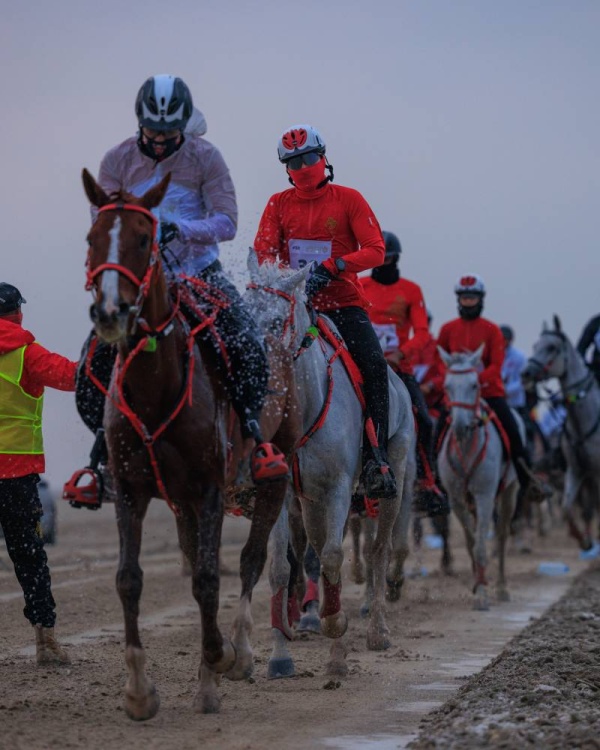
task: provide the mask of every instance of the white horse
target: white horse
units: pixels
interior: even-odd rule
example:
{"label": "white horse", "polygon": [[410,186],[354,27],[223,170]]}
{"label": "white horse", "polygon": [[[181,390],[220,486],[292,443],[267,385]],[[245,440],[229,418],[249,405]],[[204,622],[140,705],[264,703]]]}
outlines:
{"label": "white horse", "polygon": [[[298,388],[304,434],[312,436],[296,451],[295,485],[298,503],[289,498],[271,535],[273,553],[270,575],[272,590],[272,618],[274,645],[268,671],[269,677],[285,677],[294,675],[294,664],[287,645],[293,634],[288,620],[287,603],[290,568],[287,558],[289,531],[288,511],[301,513],[308,540],[317,553],[321,566],[321,633],[334,640],[327,672],[340,675],[347,674],[346,651],[342,639],[349,623],[341,605],[343,549],[342,545],[352,494],[357,486],[361,468],[362,409],[344,366],[330,345],[319,336],[305,303],[304,284],[310,269],[282,270],[272,263],[259,266],[255,253],[251,250],[248,262],[251,282],[245,296],[259,326],[283,339],[294,352],[296,382]],[[367,633],[367,648],[378,650],[390,647],[389,630],[385,618],[385,584],[394,524],[398,518],[401,501],[407,529],[410,512],[412,477],[406,468],[414,451],[415,432],[409,395],[400,379],[388,370],[390,406],[388,458],[399,488],[397,497],[379,501],[379,520],[372,551],[372,585],[373,596]],[[300,561],[305,550],[295,550]],[[408,547],[395,554],[407,554]]]}
{"label": "white horse", "polygon": [[[521,375],[526,387],[532,387],[538,382],[553,378],[559,380],[566,411],[566,419],[560,442],[560,446],[567,463],[563,499],[563,511],[571,533],[583,550],[591,550],[594,540],[591,526],[594,515],[599,514],[600,494],[600,387],[594,376],[561,328],[560,319],[555,314],[553,331],[545,326]],[[576,505],[580,507],[585,526],[583,534],[576,523],[574,513]]]}
{"label": "white horse", "polygon": [[451,419],[438,459],[438,471],[449,498],[450,504],[463,526],[468,550],[473,565],[474,579],[474,609],[485,610],[489,608],[488,587],[486,573],[488,555],[486,539],[497,507],[498,515],[496,534],[498,545],[498,565],[497,596],[502,602],[509,599],[505,576],[505,548],[511,520],[516,504],[517,476],[511,461],[505,459],[501,437],[488,418],[484,403],[480,397],[478,367],[483,349],[483,344],[476,352],[448,354],[440,348],[440,353],[447,367],[445,389],[450,401]]}

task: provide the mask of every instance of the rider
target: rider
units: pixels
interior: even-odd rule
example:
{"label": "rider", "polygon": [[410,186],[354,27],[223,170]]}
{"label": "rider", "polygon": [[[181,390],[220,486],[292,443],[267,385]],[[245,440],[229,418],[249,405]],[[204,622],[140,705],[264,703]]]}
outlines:
{"label": "rider", "polygon": [[25,603],[24,614],[35,629],[36,643],[36,660],[38,664],[69,663],[69,656],[55,638],[54,631],[56,616],[49,569],[40,520],[43,512],[38,490],[39,476],[45,469],[42,429],[42,416],[44,389],[50,387],[65,391],[74,391],[76,363],[49,351],[36,342],[33,335],[23,328],[21,307],[25,300],[17,288],[7,283],[0,283],[0,525],[4,533],[8,553],[14,565],[15,572],[24,594]]}
{"label": "rider", "polygon": [[403,381],[410,395],[418,425],[418,437],[417,464],[420,483],[419,510],[434,515],[448,512],[447,500],[436,484],[433,471],[434,465],[432,423],[423,394],[415,377],[412,360],[415,355],[423,349],[429,337],[426,309],[421,288],[415,283],[400,276],[399,261],[402,250],[398,237],[392,232],[384,231],[385,251],[384,263],[371,271],[371,278],[362,279],[362,285],[366,298],[370,302],[369,315],[379,339],[386,359]]}
{"label": "rider", "polygon": [[533,481],[527,469],[531,464],[527,449],[521,438],[518,426],[505,397],[505,390],[501,374],[504,357],[504,340],[500,328],[494,323],[481,317],[486,291],[482,278],[474,273],[461,277],[454,288],[457,297],[459,317],[443,325],[438,336],[438,345],[448,353],[474,351],[484,344],[479,375],[482,396],[498,418],[510,442],[511,457],[517,473],[523,501],[540,500],[540,487]]}
{"label": "rider", "polygon": [[[254,447],[251,457],[252,476],[256,482],[276,480],[288,474],[288,466],[282,453],[270,443],[263,442],[259,426],[261,412],[266,394],[269,371],[267,358],[254,322],[235,286],[225,276],[219,258],[218,242],[234,239],[237,226],[237,207],[234,186],[227,166],[219,150],[201,136],[206,128],[203,116],[193,106],[190,90],[181,78],[168,75],[156,75],[146,80],[137,94],[135,109],[139,129],[137,135],[127,139],[107,152],[100,165],[99,184],[110,195],[122,190],[139,196],[171,172],[171,181],[161,206],[156,209],[160,223],[160,241],[163,251],[163,263],[169,280],[185,283],[185,276],[200,280],[208,285],[210,299],[197,299],[206,317],[214,313],[213,298],[226,298],[227,306],[218,310],[214,324],[217,334],[216,338],[205,328],[199,335],[214,355],[240,423],[243,438]],[[102,427],[103,397],[84,375],[81,367],[78,385],[80,412],[86,423],[95,431]],[[107,385],[115,354],[114,347],[104,346],[96,350],[100,354],[93,364],[93,370],[102,370]],[[199,123],[191,135],[183,132],[193,114]],[[217,338],[224,342],[230,369],[226,368]],[[186,313],[194,318],[194,312],[186,307]],[[87,355],[88,341],[82,359]]]}
{"label": "rider", "polygon": [[384,243],[378,222],[366,200],[358,191],[346,187],[333,185],[333,169],[325,157],[326,145],[320,133],[311,125],[296,125],[285,131],[278,142],[278,158],[284,165],[292,187],[269,198],[261,218],[254,245],[260,263],[273,260],[296,269],[314,260],[319,262],[306,284],[306,293],[315,310],[326,313],[338,329],[363,376],[367,418],[372,420],[378,448],[365,436],[363,443],[363,466],[360,482],[366,496],[375,499],[395,496],[397,491],[395,478],[387,460],[388,422],[389,399],[386,361],[365,309],[367,303],[359,288],[357,273],[380,265],[384,257]]}
{"label": "rider", "polygon": [[577,350],[585,360],[588,349],[593,345],[590,361],[586,361],[587,365],[594,373],[597,380],[600,384],[600,315],[597,315],[588,322],[583,331],[577,344]]}
{"label": "rider", "polygon": [[537,432],[535,424],[531,414],[536,405],[537,398],[534,389],[527,393],[521,381],[521,373],[527,362],[527,356],[513,345],[514,337],[514,330],[509,325],[501,325],[500,329],[505,343],[505,355],[501,373],[505,389],[506,399],[509,406],[517,411],[523,419],[527,435],[528,444],[532,446]]}

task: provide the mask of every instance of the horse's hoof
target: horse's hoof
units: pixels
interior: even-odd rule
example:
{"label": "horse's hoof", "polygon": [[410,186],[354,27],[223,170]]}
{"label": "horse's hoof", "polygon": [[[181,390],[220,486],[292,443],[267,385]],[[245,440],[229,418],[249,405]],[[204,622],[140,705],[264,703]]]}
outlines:
{"label": "horse's hoof", "polygon": [[352,566],[351,573],[351,578],[353,582],[360,585],[365,583],[366,579],[363,567],[362,565]]}
{"label": "horse's hoof", "polygon": [[391,646],[391,641],[387,633],[373,633],[367,632],[367,648],[372,651],[383,651],[389,649]]}
{"label": "horse's hoof", "polygon": [[369,617],[370,613],[370,607],[369,603],[365,602],[361,605],[359,612],[361,617],[361,618],[365,619]]}
{"label": "horse's hoof", "polygon": [[308,633],[321,634],[321,621],[317,613],[304,613],[302,616],[296,628],[296,633]]}
{"label": "horse's hoof", "polygon": [[321,631],[323,635],[329,638],[340,638],[345,634],[348,626],[348,620],[343,610],[341,610],[335,614],[320,619],[321,627]]}
{"label": "horse's hoof", "polygon": [[507,589],[503,588],[499,588],[496,593],[496,597],[499,602],[509,602],[510,600],[510,595]]}
{"label": "horse's hoof", "polygon": [[220,699],[215,695],[205,695],[198,693],[194,700],[194,708],[195,712],[205,714],[215,714],[220,712]]}
{"label": "horse's hoof", "polygon": [[160,699],[156,690],[153,686],[150,693],[142,697],[137,697],[125,692],[124,701],[124,709],[127,716],[134,721],[144,721],[153,718],[158,712],[160,705]]}
{"label": "horse's hoof", "polygon": [[386,584],[386,600],[390,602],[396,602],[400,600],[402,587],[404,582],[404,577],[398,581],[387,580]]}
{"label": "horse's hoof", "polygon": [[290,658],[282,658],[276,659],[274,658],[269,660],[268,664],[267,675],[267,679],[278,679],[291,677],[295,676],[295,668],[293,660]]}
{"label": "horse's hoof", "polygon": [[223,638],[223,654],[221,659],[209,667],[218,674],[223,674],[234,669],[237,656],[235,647],[228,638]]}
{"label": "horse's hoof", "polygon": [[252,675],[254,670],[252,659],[250,659],[249,664],[238,660],[232,668],[224,674],[225,678],[232,681],[241,681],[249,679]]}
{"label": "horse's hoof", "polygon": [[477,611],[487,611],[490,609],[489,602],[488,594],[486,590],[478,589],[475,594],[473,602],[473,609]]}

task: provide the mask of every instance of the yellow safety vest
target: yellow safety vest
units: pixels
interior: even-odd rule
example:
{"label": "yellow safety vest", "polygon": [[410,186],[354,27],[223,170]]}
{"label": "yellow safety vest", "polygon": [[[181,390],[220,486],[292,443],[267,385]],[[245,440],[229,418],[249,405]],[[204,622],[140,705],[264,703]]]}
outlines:
{"label": "yellow safety vest", "polygon": [[42,417],[43,395],[37,398],[26,393],[20,385],[24,364],[24,357],[26,345],[9,353],[0,355],[0,454],[43,454]]}

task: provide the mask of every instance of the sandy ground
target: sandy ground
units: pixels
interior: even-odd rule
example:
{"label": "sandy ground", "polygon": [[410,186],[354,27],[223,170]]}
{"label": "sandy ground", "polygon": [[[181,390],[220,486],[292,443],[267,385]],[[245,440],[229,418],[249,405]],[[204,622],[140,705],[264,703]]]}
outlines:
{"label": "sandy ground", "polygon": [[[533,554],[525,555],[512,551],[507,562],[512,602],[493,604],[489,613],[471,610],[471,579],[464,544],[453,520],[456,576],[449,578],[439,573],[439,550],[423,549],[422,558],[410,557],[409,568],[427,568],[427,574],[408,579],[400,602],[388,607],[393,647],[382,653],[366,651],[364,622],[359,615],[363,589],[345,577],[343,602],[351,620],[347,638],[350,672],[345,680],[332,681],[323,673],[330,643],[318,636],[302,636],[292,644],[298,676],[289,680],[266,680],[266,666],[270,652],[269,591],[266,574],[257,586],[253,603],[255,659],[255,676],[248,682],[221,681],[222,706],[220,715],[197,715],[192,707],[199,656],[199,618],[189,579],[182,576],[173,518],[164,504],[154,501],[146,523],[142,564],[146,575],[141,610],[142,636],[147,653],[148,671],[162,698],[157,717],[143,724],[129,721],[122,708],[122,691],[125,680],[121,608],[114,586],[118,545],[113,506],[106,506],[97,513],[60,506],[57,545],[48,548],[58,614],[57,633],[68,646],[74,663],[70,667],[38,668],[34,662],[33,633],[22,615],[22,596],[12,570],[5,567],[7,553],[0,542],[0,748],[36,750],[40,748],[138,748],[162,750],[196,748],[345,748],[402,748],[417,737],[422,718],[455,696],[466,680],[490,663],[514,636],[562,596],[576,575],[588,568],[562,529],[553,529],[547,537],[536,539]],[[240,548],[249,528],[245,520],[226,519],[222,560],[230,570],[237,571]],[[234,617],[239,590],[239,578],[235,574],[222,576],[221,625],[227,632]],[[542,577],[536,570],[541,560],[561,560],[569,565],[570,571],[562,577]],[[482,713],[497,712],[492,701]]]}

